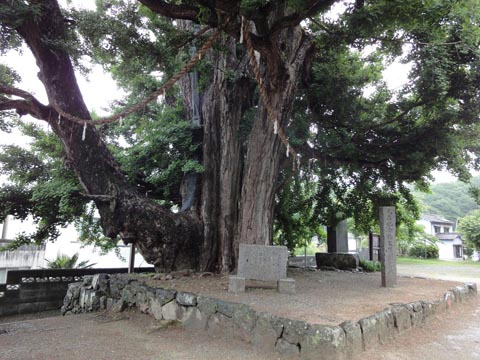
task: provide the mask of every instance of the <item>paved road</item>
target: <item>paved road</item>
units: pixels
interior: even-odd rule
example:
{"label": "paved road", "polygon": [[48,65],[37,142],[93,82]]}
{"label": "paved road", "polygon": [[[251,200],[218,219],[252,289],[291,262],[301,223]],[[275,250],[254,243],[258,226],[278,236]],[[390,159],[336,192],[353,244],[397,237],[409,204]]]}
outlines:
{"label": "paved road", "polygon": [[430,360],[480,360],[480,300],[478,297],[467,305],[462,305],[461,311],[455,311],[443,316],[440,318],[421,327],[411,330],[378,349],[361,354],[358,359],[385,360],[409,360],[413,359]]}
{"label": "paved road", "polygon": [[465,282],[476,282],[480,287],[480,263],[477,265],[473,265],[461,266],[453,264],[454,265],[433,265],[411,264],[397,264],[397,270],[400,275],[408,275],[454,281]]}
{"label": "paved road", "polygon": [[[382,359],[389,360],[408,360],[412,359],[433,360],[480,360],[480,294],[476,299],[467,304],[462,304],[461,310],[453,311],[419,328],[412,330],[377,350],[362,354],[360,358],[376,360]],[[468,267],[424,265],[409,265],[399,264],[397,268],[399,274],[465,282],[476,282],[480,287],[480,266],[473,265]]]}

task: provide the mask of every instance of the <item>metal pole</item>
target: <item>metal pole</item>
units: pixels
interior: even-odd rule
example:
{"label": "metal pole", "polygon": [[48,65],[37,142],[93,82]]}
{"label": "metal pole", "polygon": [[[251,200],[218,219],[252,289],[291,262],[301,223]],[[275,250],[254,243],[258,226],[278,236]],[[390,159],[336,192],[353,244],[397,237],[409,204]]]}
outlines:
{"label": "metal pole", "polygon": [[128,273],[134,273],[135,252],[135,245],[132,241],[132,243],[130,243],[130,255],[129,262]]}
{"label": "metal pole", "polygon": [[2,239],[7,239],[8,231],[8,226],[9,216],[7,215],[4,220],[3,224],[2,233]]}

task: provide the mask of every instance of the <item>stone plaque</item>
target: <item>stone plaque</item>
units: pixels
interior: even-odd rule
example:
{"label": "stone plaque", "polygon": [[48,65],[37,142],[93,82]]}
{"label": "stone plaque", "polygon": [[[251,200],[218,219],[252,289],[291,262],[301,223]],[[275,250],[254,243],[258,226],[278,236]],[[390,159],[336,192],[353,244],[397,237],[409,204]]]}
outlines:
{"label": "stone plaque", "polygon": [[395,207],[380,207],[380,228],[381,232],[380,237],[380,260],[382,265],[382,269],[381,273],[382,277],[382,287],[392,287],[396,285],[397,281],[396,254],[396,220]]}
{"label": "stone plaque", "polygon": [[339,253],[343,252],[348,253],[349,249],[348,248],[348,235],[347,224],[347,220],[343,220],[338,223],[338,224],[336,228],[336,252],[340,252]]}
{"label": "stone plaque", "polygon": [[245,244],[239,244],[238,274],[237,275],[246,279],[268,281],[277,281],[286,278],[286,274],[288,255],[288,251],[287,247],[283,246],[247,245]]}

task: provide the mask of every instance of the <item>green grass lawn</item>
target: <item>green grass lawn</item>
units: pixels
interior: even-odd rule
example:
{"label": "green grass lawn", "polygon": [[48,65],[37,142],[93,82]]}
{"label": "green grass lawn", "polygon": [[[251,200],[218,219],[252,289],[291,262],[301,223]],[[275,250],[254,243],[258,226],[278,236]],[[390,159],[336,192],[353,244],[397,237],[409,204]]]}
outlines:
{"label": "green grass lawn", "polygon": [[434,259],[426,259],[406,257],[397,257],[397,264],[414,265],[424,265],[447,266],[456,266],[460,267],[467,266],[476,266],[480,267],[480,262],[476,262],[471,260],[459,261],[449,261]]}

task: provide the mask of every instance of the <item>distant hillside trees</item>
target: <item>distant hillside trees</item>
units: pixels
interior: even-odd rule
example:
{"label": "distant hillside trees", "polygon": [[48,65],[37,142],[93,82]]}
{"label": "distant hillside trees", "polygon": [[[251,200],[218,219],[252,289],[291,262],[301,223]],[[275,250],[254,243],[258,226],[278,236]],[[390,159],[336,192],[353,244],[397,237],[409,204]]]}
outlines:
{"label": "distant hillside trees", "polygon": [[469,184],[459,181],[449,183],[433,184],[430,189],[430,193],[415,192],[415,197],[424,205],[423,213],[440,215],[451,221],[456,221],[470,212],[474,210],[480,209],[479,205],[475,201],[475,200],[470,193],[471,186],[480,186],[480,177],[474,177]]}

